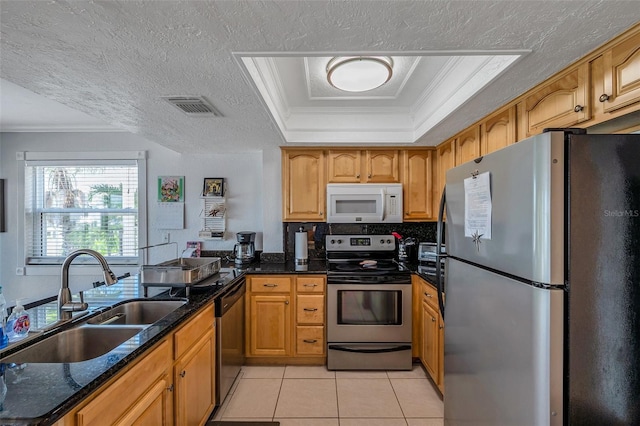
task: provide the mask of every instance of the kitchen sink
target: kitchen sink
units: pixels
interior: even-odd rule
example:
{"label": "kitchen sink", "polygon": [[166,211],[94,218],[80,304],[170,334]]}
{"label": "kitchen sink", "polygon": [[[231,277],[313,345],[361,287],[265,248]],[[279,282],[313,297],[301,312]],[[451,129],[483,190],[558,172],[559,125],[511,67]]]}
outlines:
{"label": "kitchen sink", "polygon": [[149,325],[161,319],[185,304],[186,300],[133,300],[118,305],[95,317],[87,321],[88,324],[101,325]]}
{"label": "kitchen sink", "polygon": [[146,327],[141,326],[115,327],[105,326],[101,327],[83,325],[53,335],[1,360],[2,363],[68,363],[85,361],[105,354],[131,338]]}

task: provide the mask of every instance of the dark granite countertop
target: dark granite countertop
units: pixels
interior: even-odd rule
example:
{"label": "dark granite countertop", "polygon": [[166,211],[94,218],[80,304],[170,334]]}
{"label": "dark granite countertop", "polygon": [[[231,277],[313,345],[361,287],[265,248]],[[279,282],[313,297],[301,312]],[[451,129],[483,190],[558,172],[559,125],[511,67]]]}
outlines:
{"label": "dark granite countertop", "polygon": [[[41,425],[50,424],[60,419],[75,406],[119,372],[128,364],[145,352],[207,304],[212,302],[246,274],[326,274],[326,261],[312,260],[304,265],[298,265],[291,261],[283,263],[254,262],[240,267],[224,261],[220,273],[191,287],[190,297],[186,298],[184,289],[148,288],[149,296],[156,299],[168,299],[183,298],[187,303],[161,320],[148,327],[115,349],[99,357],[82,362],[68,363],[50,363],[0,364],[0,368],[7,390],[4,402],[0,407],[0,425]],[[33,333],[22,342],[17,342],[0,351],[1,359],[59,331],[72,327],[102,312],[108,307],[127,300],[143,298],[144,290],[136,275],[119,280],[117,284],[107,287],[100,287],[84,292],[85,302],[89,303],[89,313],[76,318],[71,323],[47,332],[38,332],[56,320],[57,314],[56,301],[50,302],[29,309]],[[434,282],[434,277],[420,272],[417,265],[409,265],[411,270],[430,282]],[[74,294],[74,301],[78,300]]]}

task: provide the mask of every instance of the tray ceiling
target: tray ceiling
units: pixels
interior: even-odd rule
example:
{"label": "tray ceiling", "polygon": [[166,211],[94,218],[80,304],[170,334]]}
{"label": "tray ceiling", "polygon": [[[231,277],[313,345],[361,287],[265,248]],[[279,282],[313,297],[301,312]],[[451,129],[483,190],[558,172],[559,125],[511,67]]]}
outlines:
{"label": "tray ceiling", "polygon": [[[0,125],[2,131],[79,131],[112,129],[131,132],[178,152],[197,153],[252,151],[298,144],[366,144],[433,145],[448,138],[640,21],[636,0],[511,1],[507,0],[469,1],[305,1],[199,0],[75,1],[3,0],[0,17]],[[392,56],[397,64],[392,82],[374,91],[346,96],[326,84],[323,68],[329,58],[339,55],[368,54]],[[203,98],[219,115],[189,116],[167,102],[166,97]],[[512,62],[511,54],[523,55]]]}

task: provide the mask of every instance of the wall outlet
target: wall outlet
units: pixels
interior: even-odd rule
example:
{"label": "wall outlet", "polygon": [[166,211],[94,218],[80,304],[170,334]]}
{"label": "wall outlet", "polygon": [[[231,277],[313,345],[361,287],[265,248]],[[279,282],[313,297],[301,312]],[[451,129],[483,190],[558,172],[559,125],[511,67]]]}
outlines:
{"label": "wall outlet", "polygon": [[21,276],[25,275],[25,267],[17,267],[16,270],[16,275]]}

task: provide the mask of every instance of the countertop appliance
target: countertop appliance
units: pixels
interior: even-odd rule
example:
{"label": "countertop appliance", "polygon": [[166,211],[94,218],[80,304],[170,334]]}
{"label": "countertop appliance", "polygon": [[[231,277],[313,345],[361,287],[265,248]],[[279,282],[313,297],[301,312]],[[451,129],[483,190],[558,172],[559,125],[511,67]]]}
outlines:
{"label": "countertop appliance", "polygon": [[216,406],[221,405],[231,388],[245,361],[244,334],[245,323],[244,302],[246,290],[246,282],[244,278],[233,285],[223,294],[215,300],[216,342]]}
{"label": "countertop appliance", "polygon": [[449,170],[446,175],[446,209],[447,233],[444,386],[445,424],[529,425],[640,424],[640,243],[640,135],[587,135],[581,128],[546,132]]}
{"label": "countertop appliance", "polygon": [[401,223],[403,219],[403,199],[402,184],[388,183],[386,184],[327,184],[327,223]]}
{"label": "countertop appliance", "polygon": [[244,265],[250,263],[254,260],[255,254],[255,232],[246,231],[244,232],[238,232],[236,236],[238,241],[234,247],[234,263],[237,265]]}
{"label": "countertop appliance", "polygon": [[411,301],[412,297],[411,274],[410,270],[395,260],[395,237],[391,235],[326,235],[327,274],[327,369],[332,370],[410,370],[412,366],[412,308]]}

